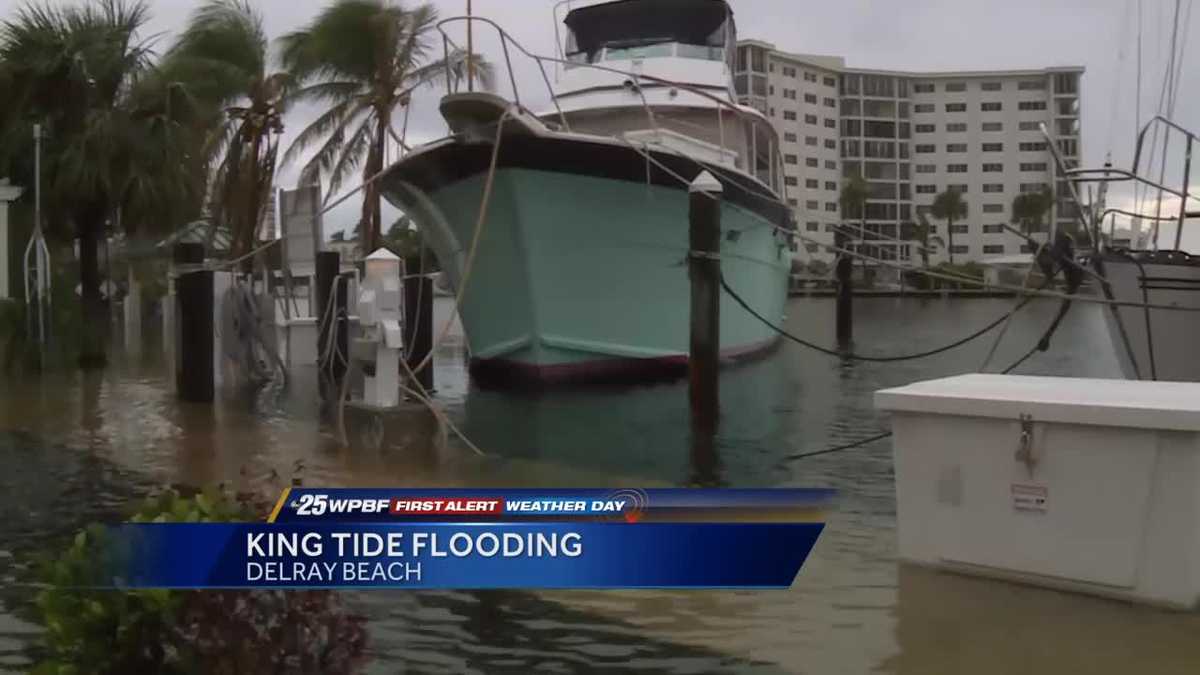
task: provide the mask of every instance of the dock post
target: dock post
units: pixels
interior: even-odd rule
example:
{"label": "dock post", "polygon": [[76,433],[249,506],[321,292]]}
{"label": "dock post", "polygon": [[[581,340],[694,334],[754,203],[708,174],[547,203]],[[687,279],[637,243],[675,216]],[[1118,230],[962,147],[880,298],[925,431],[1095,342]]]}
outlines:
{"label": "dock post", "polygon": [[[432,277],[427,274],[422,276],[410,276],[405,279],[404,287],[405,297],[405,334],[410,343],[405,345],[407,355],[406,359],[410,369],[415,369],[427,356],[432,349],[433,339],[433,314],[434,286]],[[427,391],[432,391],[434,387],[434,374],[431,362],[422,371],[415,373],[419,384]],[[421,257],[428,262],[430,253],[422,248]],[[413,269],[426,269],[419,262]]]}
{"label": "dock post", "polygon": [[175,281],[176,306],[174,312],[175,368],[177,394],[182,401],[210,403],[215,399],[214,342],[214,283],[212,270],[201,269],[205,256],[204,245],[199,243],[176,243],[173,250],[173,263],[179,275]]}
{"label": "dock post", "polygon": [[690,283],[689,397],[694,430],[707,431],[716,430],[719,413],[719,388],[718,373],[720,342],[720,217],[722,185],[705,170],[689,186],[689,251],[688,264]]}
{"label": "dock post", "polygon": [[852,340],[853,330],[853,296],[852,279],[853,259],[845,252],[848,244],[848,236],[839,229],[835,235],[835,248],[840,249],[836,263],[837,294],[836,317],[836,323],[837,341],[840,346],[848,346]]}
{"label": "dock post", "polygon": [[[337,294],[333,286],[334,280],[340,275],[340,254],[336,251],[320,251],[316,253],[315,274],[315,288],[311,294],[315,301],[314,314],[318,323],[317,353],[319,366],[323,368],[327,365],[321,361],[328,352],[330,340],[336,338],[333,329],[336,324],[336,307],[330,310],[329,303],[336,301]],[[330,371],[336,374],[336,357],[330,367]]]}

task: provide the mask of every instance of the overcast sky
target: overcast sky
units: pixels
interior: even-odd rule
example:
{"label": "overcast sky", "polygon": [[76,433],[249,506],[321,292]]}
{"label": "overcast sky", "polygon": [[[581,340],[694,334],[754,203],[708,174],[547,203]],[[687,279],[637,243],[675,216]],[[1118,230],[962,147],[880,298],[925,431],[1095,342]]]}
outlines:
{"label": "overcast sky", "polygon": [[[1134,141],[1137,64],[1137,6],[1143,5],[1142,117],[1157,109],[1176,0],[840,0],[833,2],[790,0],[732,0],[740,37],[765,40],[786,51],[843,56],[850,67],[904,70],[942,70],[1036,68],[1059,65],[1082,65],[1088,68],[1082,83],[1083,164],[1100,165],[1110,151],[1117,166],[1129,166]],[[552,54],[555,50],[551,0],[474,0],[475,13],[496,20],[533,53]],[[323,0],[258,0],[267,31],[273,38],[304,25],[324,6]],[[1173,118],[1192,129],[1200,127],[1200,40],[1198,36],[1185,52],[1180,98]],[[154,18],[150,30],[162,51],[200,0],[150,0]],[[436,112],[438,92],[432,89],[415,106],[409,129],[410,140],[435,138],[446,132]],[[531,61],[517,60],[518,78],[528,99],[543,86]],[[353,198],[327,221],[327,231],[338,230],[357,219]],[[432,0],[443,18],[465,13],[466,0]],[[1179,33],[1185,41],[1200,23],[1200,11],[1189,12],[1193,0],[1182,0],[1183,14],[1192,14]],[[289,119],[285,144],[312,116],[312,110],[297,110]],[[477,49],[502,64],[497,41],[479,35]],[[0,17],[8,18],[22,0],[0,0]],[[294,183],[296,168],[287,166],[281,176],[281,186]],[[497,88],[501,94],[510,93],[506,82]],[[1122,190],[1114,201],[1128,201]],[[448,29],[461,36],[461,25]]]}

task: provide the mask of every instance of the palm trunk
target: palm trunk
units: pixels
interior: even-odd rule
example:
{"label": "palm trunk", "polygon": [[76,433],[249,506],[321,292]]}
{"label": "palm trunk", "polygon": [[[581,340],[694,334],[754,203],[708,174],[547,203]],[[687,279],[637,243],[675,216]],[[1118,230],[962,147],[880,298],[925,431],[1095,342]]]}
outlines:
{"label": "palm trunk", "polygon": [[367,162],[364,171],[364,181],[365,185],[362,220],[367,230],[363,233],[364,255],[368,255],[382,246],[382,237],[381,194],[375,179],[383,169],[384,144],[386,140],[388,115],[384,114],[377,114],[377,125],[368,153]]}
{"label": "palm trunk", "polygon": [[954,263],[954,222],[952,217],[947,218],[948,228],[948,250],[949,262],[952,266]]}
{"label": "palm trunk", "polygon": [[83,211],[77,225],[79,248],[82,330],[78,333],[81,338],[78,361],[83,369],[102,368],[106,363],[106,340],[108,320],[100,290],[99,247],[99,237],[104,231],[104,215],[108,211],[101,206]]}

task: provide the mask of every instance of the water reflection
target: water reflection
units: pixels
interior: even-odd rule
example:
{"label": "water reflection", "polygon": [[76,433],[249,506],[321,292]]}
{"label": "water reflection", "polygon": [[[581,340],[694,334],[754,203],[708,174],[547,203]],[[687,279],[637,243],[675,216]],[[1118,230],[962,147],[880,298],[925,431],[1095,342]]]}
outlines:
{"label": "water reflection", "polygon": [[[787,457],[864,437],[887,425],[870,401],[878,388],[978,369],[992,344],[985,340],[928,360],[885,364],[846,362],[785,344],[767,359],[722,372],[721,426],[713,438],[691,435],[685,383],[517,394],[476,389],[465,376],[462,341],[456,335],[439,349],[436,372],[438,397],[453,419],[490,456],[480,459],[458,444],[435,452],[428,428],[400,419],[394,444],[342,449],[319,399],[316,368],[295,370],[287,386],[227,393],[212,406],[177,403],[157,343],[148,339],[141,356],[118,362],[102,374],[68,373],[0,384],[0,575],[7,614],[0,613],[0,668],[27,663],[26,649],[36,638],[26,622],[30,592],[14,584],[21,555],[94,520],[117,519],[126,504],[158,483],[287,484],[296,465],[312,485],[581,486],[718,484],[835,487],[841,494],[821,539],[792,590],[777,592],[361,593],[352,598],[371,619],[372,672],[569,672],[595,669],[658,672],[976,673],[1027,672],[1194,672],[1200,657],[1198,618],[983,580],[965,579],[896,565],[895,508],[890,446],[884,441],[845,453],[793,460]],[[888,355],[929,349],[985,324],[1011,307],[1010,300],[862,299],[856,302],[856,351]],[[1077,307],[1066,320],[1049,353],[1036,355],[1021,372],[1113,377],[1119,372],[1100,315],[1094,307]],[[1007,363],[1024,353],[1053,317],[1057,304],[1042,302],[1016,317],[994,363]],[[791,304],[788,329],[821,344],[832,345],[832,301],[802,300]]]}

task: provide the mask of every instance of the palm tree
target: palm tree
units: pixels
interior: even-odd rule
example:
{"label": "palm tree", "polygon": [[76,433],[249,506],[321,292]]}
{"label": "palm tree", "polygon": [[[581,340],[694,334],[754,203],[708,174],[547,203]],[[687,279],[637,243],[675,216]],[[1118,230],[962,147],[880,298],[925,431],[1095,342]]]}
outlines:
{"label": "palm tree", "polygon": [[1012,223],[1020,225],[1021,231],[1028,235],[1042,230],[1044,215],[1052,208],[1054,201],[1054,194],[1048,186],[1044,186],[1042,190],[1038,192],[1020,194],[1014,197],[1012,204]]}
{"label": "palm tree", "polygon": [[206,111],[204,161],[210,173],[209,210],[214,223],[227,227],[231,233],[231,257],[240,258],[253,249],[268,206],[275,175],[279,136],[283,132],[284,94],[290,78],[284,73],[269,71],[268,40],[259,13],[245,0],[210,0],[192,13],[186,28],[167,56],[162,69],[182,83]]}
{"label": "palm tree", "polygon": [[947,221],[947,228],[949,240],[949,263],[954,264],[954,220],[966,217],[966,204],[958,190],[950,188],[937,195],[930,210],[933,216],[938,219]]}
{"label": "palm tree", "polygon": [[35,121],[43,124],[47,131],[44,168],[48,231],[59,236],[67,235],[60,226],[72,225],[79,244],[81,303],[83,314],[79,360],[84,367],[104,365],[106,358],[102,329],[108,324],[100,289],[98,245],[117,209],[135,194],[147,194],[146,185],[158,185],[153,172],[164,167],[146,159],[154,154],[147,139],[144,121],[133,104],[135,86],[150,67],[150,48],[137,37],[150,17],[146,5],[136,0],[103,0],[82,6],[27,5],[0,26],[0,62],[5,63],[5,102],[23,137]]}
{"label": "palm tree", "polygon": [[[447,77],[458,78],[468,62],[466,51],[453,50],[447,58],[439,60],[431,58],[437,15],[432,5],[421,5],[412,9],[384,0],[339,0],[320,13],[306,28],[282,37],[284,65],[301,86],[293,95],[293,100],[314,102],[327,106],[322,115],[301,132],[285,154],[284,163],[296,160],[304,150],[320,143],[317,153],[303,166],[301,182],[311,182],[323,175],[329,182],[327,197],[337,194],[345,178],[360,168],[365,182],[383,171],[385,148],[394,115],[409,105],[415,90]],[[365,252],[381,246],[381,196],[377,185],[373,181],[365,185],[361,220]],[[491,80],[490,69],[479,56],[472,56],[482,83],[486,86]]]}
{"label": "palm tree", "polygon": [[865,236],[865,207],[870,195],[869,186],[860,174],[854,174],[845,181],[839,197],[843,218],[858,218],[860,225],[860,238]]}
{"label": "palm tree", "polygon": [[923,268],[929,269],[930,264],[930,255],[934,248],[945,248],[945,242],[941,237],[933,235],[934,227],[928,220],[924,212],[918,209],[917,215],[919,223],[910,224],[913,237],[919,242]]}

